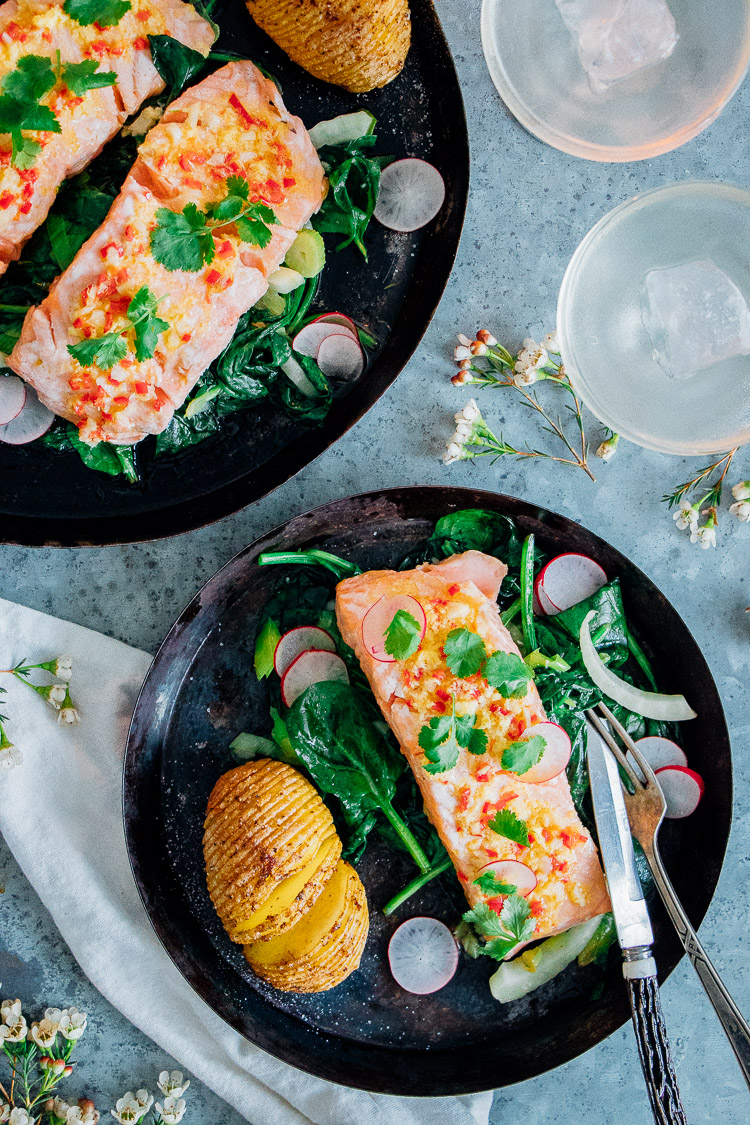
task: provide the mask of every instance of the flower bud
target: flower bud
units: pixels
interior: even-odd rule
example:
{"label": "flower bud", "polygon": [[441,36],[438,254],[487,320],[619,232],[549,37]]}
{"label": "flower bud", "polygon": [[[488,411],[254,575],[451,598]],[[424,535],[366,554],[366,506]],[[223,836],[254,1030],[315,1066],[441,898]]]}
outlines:
{"label": "flower bud", "polygon": [[487,354],[488,349],[486,344],[478,340],[471,343],[470,348],[471,354],[475,356],[483,356]]}
{"label": "flower bud", "polygon": [[493,347],[497,344],[497,340],[487,329],[480,329],[476,335],[476,339],[489,347]]}

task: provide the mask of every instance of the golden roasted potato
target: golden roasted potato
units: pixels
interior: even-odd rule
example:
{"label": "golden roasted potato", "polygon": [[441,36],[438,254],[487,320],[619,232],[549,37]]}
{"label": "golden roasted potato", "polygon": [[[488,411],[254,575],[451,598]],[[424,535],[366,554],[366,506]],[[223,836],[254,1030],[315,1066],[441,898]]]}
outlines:
{"label": "golden roasted potato", "polygon": [[205,822],[203,844],[209,894],[231,940],[243,944],[251,937],[270,937],[290,927],[314,902],[334,868],[341,850],[330,813],[313,786],[289,765],[270,759],[257,759],[230,771],[218,779],[210,796]]}
{"label": "golden roasted potato", "polygon": [[294,992],[322,992],[339,984],[359,966],[369,927],[369,916],[364,888],[357,874],[349,864],[339,860],[333,875],[311,909],[301,916],[292,929],[273,939],[245,946],[245,956],[256,974],[277,989]]}
{"label": "golden roasted potato", "polygon": [[255,22],[297,63],[314,76],[354,92],[366,92],[385,85],[397,76],[403,67],[412,40],[408,0],[247,0],[248,9]]}

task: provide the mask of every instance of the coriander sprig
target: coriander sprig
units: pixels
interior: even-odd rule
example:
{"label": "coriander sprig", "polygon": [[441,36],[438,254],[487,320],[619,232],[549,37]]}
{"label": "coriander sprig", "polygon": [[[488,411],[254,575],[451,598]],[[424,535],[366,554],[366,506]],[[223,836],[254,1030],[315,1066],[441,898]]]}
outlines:
{"label": "coriander sprig", "polygon": [[476,726],[476,715],[471,714],[462,716],[456,714],[456,699],[453,693],[450,713],[434,717],[421,727],[418,739],[419,746],[424,752],[428,763],[424,768],[429,774],[437,774],[453,768],[457,764],[460,748],[467,749],[469,753],[480,755],[486,752],[488,742],[486,732]]}
{"label": "coriander sprig", "polygon": [[536,922],[532,916],[529,902],[515,892],[507,897],[500,912],[493,911],[487,903],[481,902],[463,915],[463,920],[474,925],[480,934],[488,940],[481,948],[481,953],[501,961],[522,942],[530,940],[536,930]]}
{"label": "coriander sprig", "polygon": [[[135,340],[134,347],[136,359],[140,362],[153,357],[160,336],[170,327],[169,323],[156,315],[158,305],[165,297],[157,298],[144,286],[138,290],[129,303],[126,315],[134,332]],[[127,355],[129,349],[124,330],[106,332],[102,337],[85,339],[76,344],[67,346],[70,354],[81,366],[88,367],[95,364],[103,370],[109,370]]]}
{"label": "coriander sprig", "polygon": [[265,248],[272,238],[271,226],[279,223],[272,208],[261,202],[249,202],[249,185],[241,176],[230,176],[227,181],[227,193],[224,198],[208,205],[205,211],[200,211],[195,203],[188,203],[180,213],[162,207],[156,211],[156,225],[151,233],[150,244],[154,259],[170,271],[183,270],[195,273],[215,259],[214,235],[233,224],[241,241]]}

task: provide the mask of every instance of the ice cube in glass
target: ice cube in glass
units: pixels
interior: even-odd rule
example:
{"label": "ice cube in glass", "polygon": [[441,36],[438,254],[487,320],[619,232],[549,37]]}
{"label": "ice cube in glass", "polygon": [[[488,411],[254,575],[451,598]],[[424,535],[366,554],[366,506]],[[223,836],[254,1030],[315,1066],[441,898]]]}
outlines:
{"label": "ice cube in glass", "polygon": [[685,379],[728,358],[750,354],[750,308],[739,287],[720,267],[710,260],[697,260],[673,266],[651,270],[645,275],[641,295],[641,310],[643,322],[650,337],[655,358],[666,374],[676,379]]}
{"label": "ice cube in glass", "polygon": [[666,0],[554,0],[566,25],[576,41],[580,60],[594,93],[603,93],[611,85],[649,65],[669,57],[673,51],[678,39],[675,21]]}

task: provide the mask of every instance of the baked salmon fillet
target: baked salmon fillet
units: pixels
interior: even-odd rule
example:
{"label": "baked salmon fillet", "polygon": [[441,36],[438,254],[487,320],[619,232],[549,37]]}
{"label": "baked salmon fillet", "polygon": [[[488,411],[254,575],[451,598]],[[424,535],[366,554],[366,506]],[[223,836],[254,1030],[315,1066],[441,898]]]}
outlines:
{"label": "baked salmon fillet", "polygon": [[[13,147],[10,134],[0,135],[0,274],[20,255],[24,243],[46,218],[61,183],[84,168],[95,157],[145,99],[162,91],[164,84],[151,59],[148,35],[165,34],[206,55],[215,37],[211,25],[184,0],[133,0],[116,24],[103,27],[93,20],[87,24],[78,21],[91,18],[91,6],[65,0],[9,0],[0,6],[0,87],[4,96],[28,66],[24,59],[49,60],[58,77],[37,104],[52,111],[60,132],[22,128],[23,139],[39,152],[20,155]],[[79,64],[92,60],[101,75],[109,75],[109,84],[77,94],[66,85],[66,64]],[[23,102],[29,98],[29,89],[21,89]],[[67,7],[79,17],[68,14]]]}
{"label": "baked salmon fillet", "polygon": [[[336,592],[336,614],[343,640],[354,649],[383,714],[397,738],[421,790],[427,812],[451,858],[470,905],[486,902],[491,910],[501,911],[505,896],[483,891],[475,881],[484,867],[496,861],[514,860],[532,871],[525,888],[535,927],[533,939],[547,937],[609,910],[609,902],[595,844],[578,817],[564,771],[552,779],[535,784],[502,765],[504,749],[532,735],[531,728],[547,719],[534,682],[520,673],[521,688],[511,687],[507,698],[479,671],[461,678],[450,671],[446,654],[449,633],[461,629],[481,638],[490,659],[494,653],[512,654],[511,667],[522,662],[518,648],[500,618],[496,598],[507,568],[496,559],[473,550],[436,564],[427,564],[404,572],[372,571],[340,582]],[[365,647],[364,615],[381,599],[405,596],[418,600],[426,619],[424,637],[413,655],[387,662]],[[486,738],[459,749],[455,764],[442,770],[420,746],[420,732],[438,716],[452,715],[469,717]],[[499,811],[509,809],[528,831],[528,847],[501,834],[490,824]]]}
{"label": "baked salmon fillet", "polygon": [[[251,62],[231,62],[172,102],[159,123],[147,135],[134,164],[105,221],[55,283],[40,306],[30,310],[8,365],[34,387],[45,406],[78,425],[81,439],[92,445],[102,441],[126,445],[163,431],[200,376],[231,339],[240,317],[266,293],[269,275],[279,266],[301,227],[320,206],[324,196],[324,172],[302,121],[287,112],[277,88]],[[243,210],[260,207],[267,220],[256,243],[232,221],[208,220],[210,209],[231,194]],[[84,355],[75,346],[107,335],[125,340],[115,361]],[[213,224],[203,238],[203,261],[190,261],[185,246],[196,252],[187,217]],[[150,347],[143,348],[133,324],[146,304],[152,309]],[[153,240],[155,228],[169,226],[169,265],[157,260]]]}

